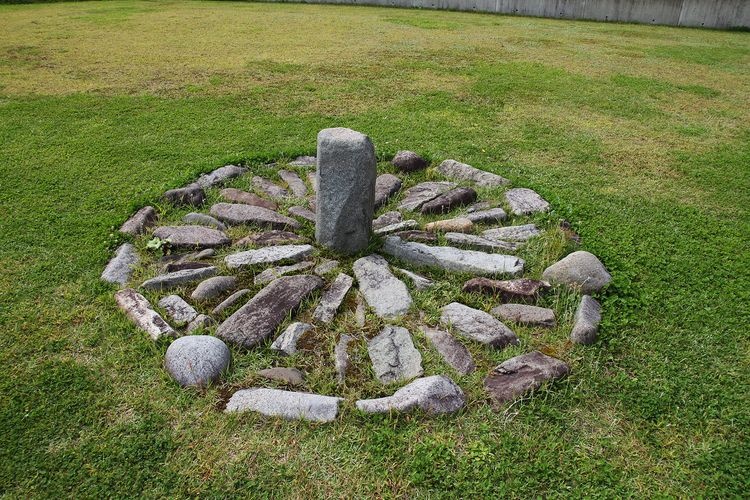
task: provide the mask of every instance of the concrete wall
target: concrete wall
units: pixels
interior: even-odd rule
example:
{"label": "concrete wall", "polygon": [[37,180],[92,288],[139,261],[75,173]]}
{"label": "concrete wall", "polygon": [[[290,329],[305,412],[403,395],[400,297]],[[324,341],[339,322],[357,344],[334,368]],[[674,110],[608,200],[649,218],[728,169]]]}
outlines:
{"label": "concrete wall", "polygon": [[[721,28],[750,28],[750,0],[299,0],[304,3],[321,3],[375,5],[414,8],[491,12],[495,13],[555,18],[644,23],[683,26]],[[294,0],[267,0],[284,2]]]}

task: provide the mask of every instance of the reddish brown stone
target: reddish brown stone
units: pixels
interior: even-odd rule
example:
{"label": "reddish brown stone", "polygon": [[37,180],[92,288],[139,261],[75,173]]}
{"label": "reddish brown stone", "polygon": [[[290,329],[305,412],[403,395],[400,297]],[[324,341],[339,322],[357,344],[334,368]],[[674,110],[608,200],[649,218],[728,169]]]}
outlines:
{"label": "reddish brown stone", "polygon": [[499,295],[504,302],[516,300],[525,301],[533,301],[551,285],[544,281],[523,278],[510,280],[495,280],[487,278],[472,278],[465,283],[462,291],[469,292],[481,293],[489,295]]}
{"label": "reddish brown stone", "polygon": [[241,203],[249,205],[257,206],[271,210],[277,210],[277,205],[275,202],[262,198],[253,193],[248,192],[233,188],[227,188],[220,191],[220,196],[229,201],[236,203]]}
{"label": "reddish brown stone", "polygon": [[545,382],[563,377],[569,373],[569,366],[561,360],[547,356],[538,351],[517,356],[506,361],[496,367],[484,382],[485,387],[489,394],[496,402],[501,404],[509,402],[522,396],[526,393],[537,389]]}
{"label": "reddish brown stone", "polygon": [[440,214],[450,212],[453,208],[473,203],[477,198],[477,194],[475,190],[471,188],[464,188],[463,187],[453,189],[442,194],[422,205],[421,214]]}

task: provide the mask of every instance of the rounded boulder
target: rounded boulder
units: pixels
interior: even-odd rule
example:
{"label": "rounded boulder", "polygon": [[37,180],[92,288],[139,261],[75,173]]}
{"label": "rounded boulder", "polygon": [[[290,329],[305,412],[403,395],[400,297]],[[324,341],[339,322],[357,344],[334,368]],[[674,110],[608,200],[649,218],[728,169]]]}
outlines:
{"label": "rounded boulder", "polygon": [[577,288],[584,294],[590,294],[600,290],[610,283],[611,276],[599,259],[594,255],[589,252],[583,251],[576,251],[550,266],[543,273],[543,279],[552,283],[561,284]]}
{"label": "rounded boulder", "polygon": [[177,338],[168,348],[165,357],[165,367],[169,374],[183,387],[205,387],[219,380],[223,372],[228,368],[231,358],[230,350],[224,342],[216,337],[204,335],[194,335]]}

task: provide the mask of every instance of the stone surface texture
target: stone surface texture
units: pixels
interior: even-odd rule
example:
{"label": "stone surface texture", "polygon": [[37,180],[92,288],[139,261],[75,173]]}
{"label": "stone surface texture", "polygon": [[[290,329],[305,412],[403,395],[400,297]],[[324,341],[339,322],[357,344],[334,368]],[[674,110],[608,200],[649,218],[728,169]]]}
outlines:
{"label": "stone surface texture", "polygon": [[449,212],[455,208],[460,206],[467,205],[473,202],[477,199],[477,193],[473,188],[459,187],[448,191],[427,202],[422,205],[421,210],[421,214],[441,214]]}
{"label": "stone surface texture", "polygon": [[415,288],[419,290],[424,290],[429,288],[435,285],[433,281],[425,277],[413,272],[404,269],[398,268],[394,268],[399,272],[411,280]]}
{"label": "stone surface texture", "polygon": [[226,344],[216,337],[204,335],[189,335],[177,339],[172,342],[166,351],[164,364],[167,371],[182,387],[205,387],[213,383],[218,382],[224,372],[228,369],[231,359],[231,354]]}
{"label": "stone surface texture", "polygon": [[468,213],[466,217],[474,223],[477,224],[484,224],[501,222],[507,219],[507,213],[501,208],[491,208],[489,209],[479,210]]}
{"label": "stone surface texture", "polygon": [[126,314],[130,320],[147,333],[152,340],[157,340],[163,336],[175,336],[176,332],[151,306],[147,299],[132,288],[117,291],[114,296],[117,304]]}
{"label": "stone surface texture", "polygon": [[231,225],[235,225],[246,224],[275,229],[300,228],[300,223],[293,219],[262,207],[244,204],[217,203],[212,206],[210,210],[211,215],[224,222]]}
{"label": "stone surface texture", "polygon": [[412,172],[425,169],[428,165],[428,162],[416,153],[411,151],[398,151],[391,162],[396,168],[404,172]]}
{"label": "stone surface texture", "polygon": [[419,227],[419,223],[415,220],[406,220],[376,229],[374,233],[378,235],[384,235],[391,234],[397,232],[406,230],[415,229]]}
{"label": "stone surface texture", "polygon": [[178,295],[168,295],[159,300],[158,305],[165,311],[172,321],[178,325],[188,323],[198,316],[198,312]]}
{"label": "stone surface texture", "polygon": [[337,382],[342,385],[345,381],[346,375],[351,365],[350,358],[348,354],[348,346],[350,342],[354,340],[350,335],[342,334],[334,350],[334,360],[337,377]]}
{"label": "stone surface texture", "polygon": [[455,187],[456,183],[440,181],[442,182],[427,181],[429,182],[423,182],[405,191],[403,199],[398,207],[400,209],[414,211],[419,210],[423,204],[435,198],[441,194]]}
{"label": "stone surface texture", "polygon": [[301,337],[308,331],[313,329],[313,325],[302,322],[294,322],[287,327],[274,341],[271,346],[271,350],[279,352],[288,356],[296,354],[297,350],[297,345]]}
{"label": "stone surface texture", "polygon": [[312,245],[281,245],[279,246],[269,246],[253,250],[249,250],[228,255],[224,259],[226,266],[230,269],[237,269],[260,264],[268,264],[285,261],[299,261],[308,256],[314,251]]}
{"label": "stone surface texture", "polygon": [[417,379],[397,391],[391,396],[382,398],[363,400],[357,400],[356,405],[359,410],[368,413],[408,412],[418,408],[428,414],[434,415],[454,412],[465,406],[465,396],[461,388],[448,377],[441,375],[436,375]]}
{"label": "stone surface texture", "polygon": [[390,174],[382,174],[376,177],[374,208],[376,210],[387,203],[388,199],[401,189],[402,181],[394,175]]}
{"label": "stone surface texture", "polygon": [[411,336],[406,328],[391,326],[386,326],[379,334],[368,341],[368,351],[376,377],[381,383],[386,384],[406,380],[420,376],[423,372],[421,363],[422,357],[418,350],[414,347]]}
{"label": "stone surface texture", "polygon": [[283,181],[287,183],[294,196],[299,197],[305,197],[308,191],[307,187],[300,177],[294,172],[282,169],[278,171],[278,174]]}
{"label": "stone surface texture", "polygon": [[221,231],[225,231],[227,228],[224,224],[213,217],[209,215],[195,212],[192,212],[185,215],[182,220],[188,224],[200,225],[210,227],[212,227]]}
{"label": "stone surface texture", "polygon": [[163,274],[144,281],[141,285],[144,289],[153,290],[163,290],[203,280],[217,274],[218,270],[214,265],[208,267],[193,269],[189,269]]}
{"label": "stone surface texture", "polygon": [[504,192],[505,199],[514,215],[529,215],[540,212],[545,212],[549,210],[549,203],[533,190],[526,188],[514,188]]}
{"label": "stone surface texture", "polygon": [[298,156],[292,161],[288,164],[294,166],[307,167],[312,167],[316,165],[317,159],[315,156]]}
{"label": "stone surface texture", "polygon": [[407,313],[412,304],[412,299],[405,284],[393,275],[386,260],[381,256],[373,254],[359,259],[353,263],[353,270],[359,285],[359,289],[369,306],[373,308],[377,316],[384,318],[397,318]]}
{"label": "stone surface texture", "polygon": [[524,325],[550,327],[554,327],[556,324],[555,312],[551,309],[525,304],[502,304],[489,311],[492,315],[504,320]]}
{"label": "stone surface texture", "polygon": [[184,248],[194,249],[197,248],[215,248],[225,246],[230,244],[231,240],[226,234],[219,230],[203,226],[193,225],[185,226],[162,226],[155,229],[152,235],[162,240],[168,240],[171,248],[179,249]]}
{"label": "stone surface texture", "polygon": [[457,161],[449,159],[442,162],[436,169],[446,177],[458,180],[471,181],[482,187],[498,187],[509,183],[509,180],[495,174],[478,169],[467,164],[461,163]]}
{"label": "stone surface texture", "polygon": [[339,261],[330,259],[324,259],[315,267],[314,272],[316,275],[323,276],[334,271],[339,267]]}
{"label": "stone surface texture", "polygon": [[485,379],[484,385],[491,397],[500,404],[512,401],[528,392],[539,388],[544,382],[563,377],[569,373],[569,367],[565,363],[557,359],[545,355],[537,351],[520,355],[503,362]]}
{"label": "stone surface texture", "polygon": [[467,233],[473,231],[473,223],[468,219],[464,217],[457,217],[459,218],[448,219],[431,222],[425,225],[425,230],[435,232],[450,232]]}
{"label": "stone surface texture", "polygon": [[227,188],[220,191],[220,197],[233,203],[244,204],[261,207],[270,210],[276,210],[278,206],[275,202],[262,198],[255,194],[244,191],[234,188]]}
{"label": "stone surface texture", "polygon": [[444,330],[434,328],[424,327],[423,331],[427,339],[435,348],[449,366],[450,366],[460,374],[467,375],[474,372],[476,368],[473,358],[467,348],[453,336]]}
{"label": "stone surface texture", "polygon": [[244,348],[251,348],[271,336],[284,319],[294,310],[298,307],[302,300],[315,290],[321,287],[323,283],[322,279],[316,276],[303,275],[299,276],[287,276],[279,278],[267,286],[222,323],[216,330],[216,335],[226,341]]}
{"label": "stone surface texture", "polygon": [[561,284],[580,289],[583,294],[589,294],[597,292],[609,284],[611,280],[611,276],[598,258],[594,255],[585,251],[575,251],[544,270],[542,278],[554,284]]}
{"label": "stone surface texture", "polygon": [[331,323],[337,311],[353,283],[353,278],[341,272],[336,278],[328,289],[323,293],[319,304],[316,308],[313,314],[313,320],[324,323]]}
{"label": "stone surface texture", "polygon": [[106,282],[119,284],[123,286],[127,284],[132,275],[133,269],[139,262],[139,257],[134,246],[129,243],[124,243],[118,248],[113,257],[108,263],[101,275],[101,279]]}
{"label": "stone surface texture", "polygon": [[471,234],[447,232],[444,236],[447,242],[459,246],[473,248],[478,250],[495,252],[499,251],[514,252],[518,250],[518,244],[510,242],[505,242],[497,240],[492,240],[479,236]]}
{"label": "stone surface texture", "polygon": [[266,416],[279,417],[289,420],[306,420],[316,422],[329,422],[334,421],[338,413],[338,408],[342,398],[305,393],[262,388],[252,388],[235,392],[226,406],[226,412],[235,412],[254,411]]}
{"label": "stone surface texture", "polygon": [[193,332],[202,328],[207,328],[215,324],[214,320],[210,316],[203,314],[199,314],[188,324],[185,331],[189,334]]}
{"label": "stone surface texture", "polygon": [[157,214],[153,206],[147,206],[140,209],[134,214],[120,227],[119,231],[122,233],[129,234],[135,236],[145,233],[147,229],[155,225],[157,218]]}
{"label": "stone surface texture", "polygon": [[255,188],[265,193],[271,197],[277,199],[284,199],[289,197],[289,192],[285,189],[281,187],[269,180],[259,176],[253,176],[252,183]]}
{"label": "stone surface texture", "polygon": [[235,289],[237,285],[237,278],[234,276],[215,276],[201,282],[190,295],[193,300],[203,301],[207,301],[215,299]]}
{"label": "stone surface texture", "polygon": [[505,325],[486,312],[471,308],[463,304],[453,302],[443,307],[441,315],[441,323],[446,327],[450,326],[464,336],[483,344],[498,348],[503,348],[509,345],[517,345],[519,341],[514,332]]}
{"label": "stone surface texture", "polygon": [[250,289],[242,289],[232,294],[219,304],[212,310],[212,315],[217,315],[234,306],[251,293]]}
{"label": "stone surface texture", "polygon": [[314,223],[316,222],[316,214],[312,211],[304,207],[300,206],[293,206],[288,209],[289,213],[295,217],[299,217]]}
{"label": "stone surface texture", "polygon": [[254,277],[254,284],[264,284],[272,282],[279,277],[309,269],[315,264],[311,261],[303,261],[298,263],[286,266],[275,267],[266,269]]}
{"label": "stone surface texture", "polygon": [[514,241],[521,242],[526,241],[541,234],[541,231],[533,224],[528,224],[524,225],[500,227],[486,230],[481,233],[483,237],[503,241]]}
{"label": "stone surface texture", "polygon": [[591,344],[595,342],[597,337],[599,324],[601,320],[601,307],[598,301],[588,295],[584,295],[576,311],[574,318],[574,324],[570,336],[572,341],[579,344]]}
{"label": "stone surface texture", "polygon": [[223,183],[230,179],[238,177],[246,173],[248,170],[242,167],[234,165],[227,165],[216,169],[209,173],[201,175],[196,182],[200,186],[204,188],[212,187]]}
{"label": "stone surface texture", "polygon": [[438,239],[437,234],[433,232],[424,231],[420,230],[408,230],[404,231],[399,231],[393,235],[405,241],[410,241],[424,243],[437,243]]}
{"label": "stone surface texture", "polygon": [[530,302],[534,301],[543,293],[550,288],[550,283],[543,281],[524,278],[509,280],[494,280],[486,278],[472,278],[464,283],[463,287],[463,291],[467,292],[482,293],[490,295],[499,295],[502,301],[517,301]]}
{"label": "stone surface texture", "polygon": [[262,377],[289,385],[299,386],[304,384],[304,374],[299,370],[294,368],[278,367],[259,370],[257,374]]}
{"label": "stone surface texture", "polygon": [[320,244],[342,254],[353,254],[366,248],[370,238],[375,200],[376,160],[374,147],[368,136],[352,130],[343,128],[332,128],[320,131],[318,135],[318,153],[317,172],[318,176],[316,239]]}
{"label": "stone surface texture", "polygon": [[247,236],[236,243],[237,246],[246,245],[260,246],[260,247],[292,244],[307,243],[308,239],[304,237],[288,231],[278,230],[271,230],[261,233]]}
{"label": "stone surface texture", "polygon": [[397,211],[389,211],[382,214],[378,217],[374,219],[372,224],[373,230],[376,230],[388,226],[395,224],[402,221],[403,217],[401,213]]}
{"label": "stone surface texture", "polygon": [[182,188],[173,189],[166,191],[163,195],[163,197],[166,201],[175,205],[187,205],[198,206],[202,205],[205,199],[205,193],[202,187],[196,183],[194,183]]}

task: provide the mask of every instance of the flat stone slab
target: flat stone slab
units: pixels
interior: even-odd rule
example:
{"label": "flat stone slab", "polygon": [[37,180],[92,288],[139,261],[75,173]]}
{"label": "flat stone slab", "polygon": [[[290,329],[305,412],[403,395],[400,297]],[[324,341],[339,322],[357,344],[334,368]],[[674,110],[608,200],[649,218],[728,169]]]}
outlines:
{"label": "flat stone slab", "polygon": [[201,282],[191,294],[191,299],[199,301],[206,301],[213,300],[233,290],[237,287],[237,278],[233,276],[215,276]]}
{"label": "flat stone slab", "polygon": [[478,250],[495,252],[499,251],[514,252],[518,250],[519,246],[517,243],[492,240],[475,235],[462,233],[447,232],[444,236],[447,242],[459,246],[473,248]]}
{"label": "flat stone slab", "polygon": [[308,192],[307,186],[297,174],[291,171],[285,170],[278,170],[278,174],[283,181],[287,183],[294,196],[299,197],[305,197]]}
{"label": "flat stone slab", "polygon": [[336,270],[339,266],[339,261],[330,259],[324,259],[314,268],[314,274],[318,275],[322,277]]}
{"label": "flat stone slab", "polygon": [[433,281],[425,277],[407,270],[399,268],[395,268],[398,272],[402,274],[411,280],[415,288],[419,290],[424,290],[429,288],[435,285]]}
{"label": "flat stone slab", "polygon": [[123,243],[117,250],[115,254],[105,268],[101,275],[101,279],[106,282],[122,285],[126,285],[132,276],[133,268],[138,265],[140,259],[134,246],[129,243]]}
{"label": "flat stone slab", "polygon": [[489,229],[482,232],[481,235],[486,238],[495,240],[506,241],[525,242],[532,238],[540,235],[541,231],[533,224],[525,224],[527,225],[509,226]]}
{"label": "flat stone slab", "polygon": [[294,368],[274,367],[275,368],[264,369],[257,372],[258,375],[264,378],[282,383],[287,385],[300,386],[304,384],[304,374],[299,370]]}
{"label": "flat stone slab", "polygon": [[428,162],[416,153],[411,151],[398,151],[391,162],[396,168],[404,172],[412,172],[422,170],[427,168]]}
{"label": "flat stone slab", "polygon": [[497,366],[484,382],[485,388],[493,399],[498,403],[502,404],[516,399],[531,391],[538,389],[545,382],[563,377],[569,373],[569,366],[560,360],[545,355],[537,351],[517,356],[506,361]]}
{"label": "flat stone slab", "polygon": [[280,266],[266,269],[254,277],[254,285],[269,283],[282,276],[303,271],[312,268],[315,262],[310,261],[304,261],[298,263],[286,266]]}
{"label": "flat stone slab", "polygon": [[504,320],[519,324],[533,326],[540,326],[550,328],[556,326],[556,320],[554,310],[526,304],[502,304],[490,310],[492,315]]}
{"label": "flat stone slab", "polygon": [[297,345],[301,337],[308,331],[313,330],[313,325],[302,322],[294,322],[287,327],[274,341],[271,346],[271,350],[290,356],[296,354],[297,350]]}
{"label": "flat stone slab", "polygon": [[393,235],[405,241],[410,241],[424,243],[437,243],[438,239],[437,234],[433,232],[418,230],[408,230],[404,231],[399,231]]}
{"label": "flat stone slab", "polygon": [[417,379],[395,392],[392,396],[374,399],[359,400],[355,403],[359,410],[365,413],[375,413],[408,412],[419,408],[426,413],[432,415],[456,412],[465,405],[465,396],[460,387],[447,377],[442,375],[436,375]]}
{"label": "flat stone slab", "polygon": [[114,296],[117,304],[126,314],[130,320],[147,333],[152,340],[157,340],[163,336],[176,336],[176,332],[151,306],[148,300],[132,288],[117,291]]}
{"label": "flat stone slab", "polygon": [[168,263],[164,268],[164,272],[169,273],[189,269],[195,269],[207,267],[210,267],[212,264],[208,262],[188,261],[184,261],[180,260],[180,261]]}
{"label": "flat stone slab", "polygon": [[200,225],[214,228],[221,231],[225,231],[227,228],[225,225],[213,217],[206,214],[192,212],[185,215],[182,220],[187,224]]}
{"label": "flat stone slab", "polygon": [[470,204],[477,199],[477,193],[473,188],[459,187],[450,190],[423,204],[421,210],[421,214],[440,214],[447,213],[457,207]]}
{"label": "flat stone slab", "polygon": [[273,198],[280,199],[288,198],[290,196],[288,191],[269,180],[259,176],[254,176],[252,179],[252,183],[255,188],[263,192]]}
{"label": "flat stone slab", "polygon": [[337,311],[353,283],[353,278],[341,272],[327,290],[323,292],[320,302],[313,314],[313,319],[326,324],[331,323]]}
{"label": "flat stone slab", "polygon": [[446,331],[434,328],[424,327],[423,332],[428,340],[443,358],[445,362],[460,374],[467,375],[474,372],[476,368],[474,361],[468,349],[453,336]]}
{"label": "flat stone slab", "polygon": [[207,315],[203,314],[199,314],[187,325],[186,329],[186,333],[189,334],[200,329],[204,329],[209,327],[215,324],[213,319]]}
{"label": "flat stone slab", "polygon": [[312,167],[316,166],[317,158],[314,156],[299,156],[294,160],[288,163],[292,166],[308,167]]}
{"label": "flat stone slab", "polygon": [[304,237],[288,231],[278,230],[271,230],[265,232],[253,235],[250,235],[240,240],[235,244],[236,246],[245,245],[250,245],[263,247],[266,246],[273,246],[289,244],[307,243],[309,240]]}
{"label": "flat stone slab", "polygon": [[498,175],[478,169],[472,166],[450,159],[442,162],[436,169],[446,177],[458,180],[471,181],[482,187],[497,187],[508,184],[510,181]]}
{"label": "flat stone slab", "polygon": [[233,225],[247,224],[263,227],[269,227],[273,229],[299,228],[300,224],[298,221],[262,207],[243,204],[217,203],[212,206],[210,210],[211,215],[226,223]]}
{"label": "flat stone slab", "polygon": [[212,314],[215,315],[221,314],[221,313],[237,304],[252,292],[248,289],[241,289],[231,295],[219,304],[212,310]]}
{"label": "flat stone slab", "polygon": [[422,375],[423,371],[421,363],[422,357],[418,350],[414,347],[411,336],[406,328],[391,326],[386,326],[379,334],[368,341],[368,351],[376,377],[381,383],[386,384],[410,379]]}
{"label": "flat stone slab", "polygon": [[439,182],[429,181],[420,183],[413,187],[408,189],[404,193],[404,197],[398,207],[399,209],[413,211],[419,210],[422,205],[451,189],[456,187],[456,184],[451,182]]}
{"label": "flat stone slab", "polygon": [[203,280],[217,274],[218,270],[215,266],[177,271],[160,275],[145,281],[141,285],[142,288],[150,290],[163,290]]}
{"label": "flat stone slab", "polygon": [[198,312],[178,295],[169,295],[159,300],[158,305],[165,310],[167,314],[174,323],[178,324],[183,324],[188,323],[198,316]]}
{"label": "flat stone slab", "polygon": [[179,338],[172,342],[165,353],[165,367],[168,373],[183,387],[205,387],[220,380],[223,373],[228,369],[231,359],[231,354],[226,344],[219,339],[212,336],[202,335],[192,335]]}
{"label": "flat stone slab", "polygon": [[441,220],[429,223],[425,225],[425,230],[433,232],[452,232],[467,233],[473,231],[473,223],[468,219],[464,217],[459,217],[457,218]]}
{"label": "flat stone slab", "polygon": [[447,327],[451,327],[464,336],[480,343],[501,349],[509,345],[518,345],[519,341],[514,332],[505,325],[486,312],[471,308],[463,304],[453,302],[443,307],[440,322]]}
{"label": "flat stone slab", "polygon": [[463,286],[463,292],[481,293],[489,295],[499,295],[504,302],[513,301],[519,301],[530,302],[534,301],[543,293],[550,288],[550,283],[543,281],[523,278],[511,280],[494,280],[486,278],[474,278],[465,282]]}
{"label": "flat stone slab", "polygon": [[399,178],[391,174],[381,174],[376,178],[375,189],[375,195],[374,208],[376,210],[387,203],[388,199],[398,192],[401,188],[402,182]]}
{"label": "flat stone slab", "polygon": [[402,221],[403,218],[401,213],[397,211],[389,211],[382,214],[378,217],[373,220],[372,224],[373,230],[377,230],[381,228],[395,224]]}
{"label": "flat stone slab", "polygon": [[323,285],[322,279],[316,276],[306,275],[286,276],[279,278],[267,286],[222,323],[216,330],[216,335],[226,341],[244,348],[252,348],[273,334],[278,327],[287,317],[311,293]]}
{"label": "flat stone slab", "polygon": [[351,366],[350,358],[348,354],[348,346],[350,342],[354,340],[354,338],[346,334],[342,334],[334,350],[335,366],[338,384],[343,384],[345,381],[346,375]]}
{"label": "flat stone slab", "polygon": [[571,340],[575,343],[580,344],[591,344],[595,342],[597,337],[599,325],[601,321],[601,307],[599,303],[589,295],[584,295],[576,311],[574,318],[574,324],[570,336]]}
{"label": "flat stone slab", "polygon": [[314,248],[310,245],[282,245],[278,246],[269,246],[258,249],[245,251],[227,255],[224,260],[228,269],[237,269],[260,264],[270,264],[285,261],[299,261],[312,254]]}
{"label": "flat stone slab", "polygon": [[575,251],[544,270],[542,278],[554,284],[560,284],[579,289],[584,294],[590,294],[599,291],[611,282],[611,276],[598,258],[589,252],[583,251]]}
{"label": "flat stone slab", "polygon": [[300,206],[293,206],[288,209],[288,211],[291,215],[302,218],[311,222],[315,223],[316,219],[316,214],[312,211],[304,207]]}
{"label": "flat stone slab", "polygon": [[147,229],[155,225],[157,218],[157,214],[153,206],[147,206],[140,209],[133,215],[121,226],[119,230],[121,233],[130,234],[136,236],[145,233]]}
{"label": "flat stone slab", "polygon": [[276,203],[270,200],[265,199],[253,193],[251,193],[234,188],[228,188],[220,190],[220,196],[224,199],[232,203],[245,204],[253,206],[257,206],[271,210],[276,210],[278,207]]}
{"label": "flat stone slab", "polygon": [[489,208],[491,209],[479,210],[468,213],[465,217],[470,220],[475,224],[482,224],[502,222],[507,219],[507,213],[501,208]]}
{"label": "flat stone slab", "polygon": [[373,308],[378,317],[391,319],[400,317],[407,313],[412,304],[412,299],[405,284],[393,275],[386,260],[381,256],[373,254],[369,256],[361,258],[354,262],[353,269],[356,278],[359,284],[359,289],[369,306]]}
{"label": "flat stone slab", "polygon": [[305,420],[317,422],[331,422],[337,417],[339,404],[344,398],[333,397],[314,394],[262,388],[254,388],[236,391],[228,402],[225,412],[235,412],[254,411],[266,416],[279,417],[289,420]]}
{"label": "flat stone slab", "polygon": [[548,211],[550,206],[548,202],[542,198],[539,194],[532,190],[527,188],[514,188],[504,192],[505,199],[514,215],[530,215],[536,213]]}
{"label": "flat stone slab", "polygon": [[374,231],[374,234],[379,235],[385,235],[406,230],[415,229],[419,227],[419,223],[415,220],[406,220],[382,227]]}
{"label": "flat stone slab", "polygon": [[394,236],[388,236],[383,248],[384,252],[414,265],[432,267],[453,271],[487,275],[509,274],[514,275],[523,272],[524,260],[516,257],[500,254],[491,254],[470,250],[464,250],[451,247],[431,246],[420,243],[404,241]]}
{"label": "flat stone slab", "polygon": [[207,174],[201,175],[196,182],[200,186],[204,188],[212,187],[223,183],[230,179],[238,177],[246,173],[248,170],[242,167],[234,165],[225,165],[227,166],[220,167]]}
{"label": "flat stone slab", "polygon": [[188,225],[184,226],[162,226],[155,229],[153,235],[162,240],[168,240],[172,248],[186,248],[193,249],[222,247],[230,244],[231,240],[226,234],[219,230],[203,226],[193,225]]}
{"label": "flat stone slab", "polygon": [[188,205],[197,206],[202,205],[205,199],[205,193],[202,187],[196,183],[194,183],[187,186],[180,188],[168,190],[163,195],[164,200],[175,205]]}

